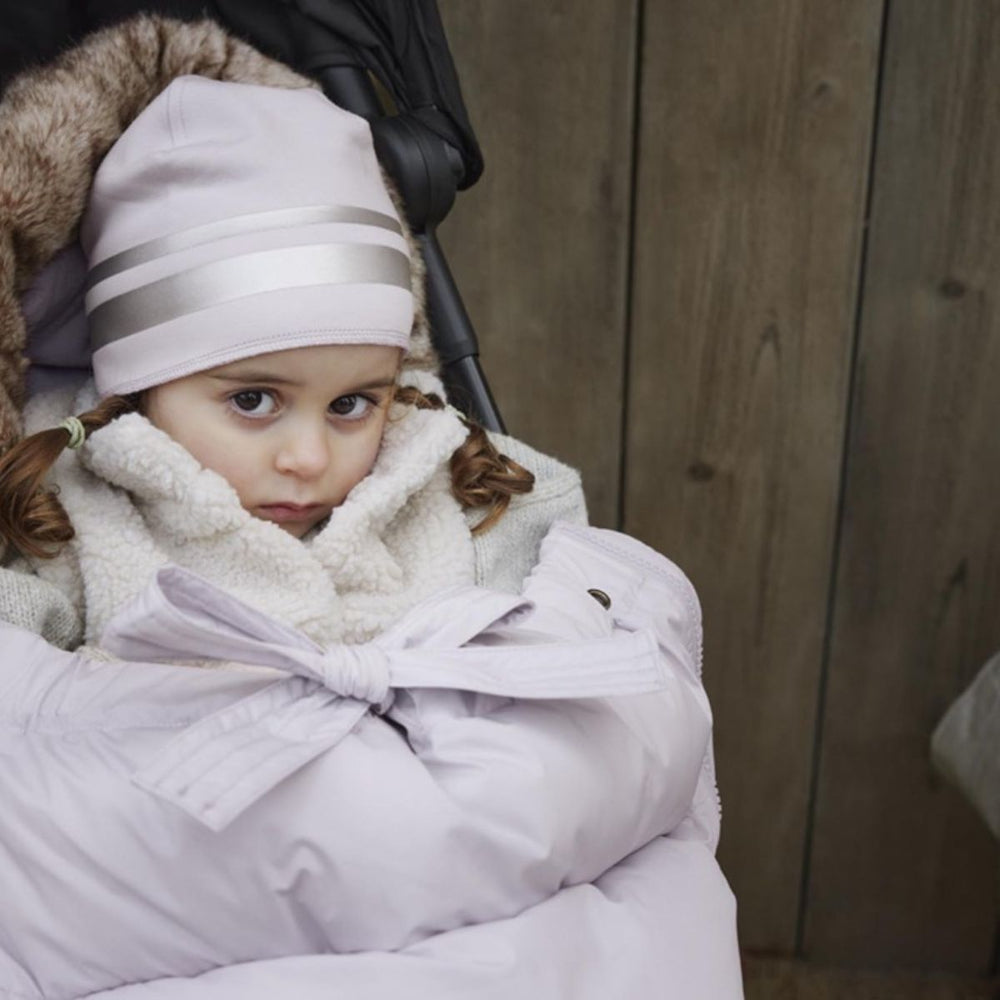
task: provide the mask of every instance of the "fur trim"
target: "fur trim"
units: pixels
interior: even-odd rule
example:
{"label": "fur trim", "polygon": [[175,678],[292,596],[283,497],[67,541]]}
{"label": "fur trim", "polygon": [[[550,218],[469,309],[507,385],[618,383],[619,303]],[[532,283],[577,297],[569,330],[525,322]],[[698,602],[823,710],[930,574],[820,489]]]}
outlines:
{"label": "fur trim", "polygon": [[[0,107],[0,452],[21,434],[21,411],[25,402],[26,328],[19,300],[45,265],[75,238],[95,169],[120,134],[173,78],[190,73],[217,79],[293,88],[316,87],[315,83],[256,51],[211,21],[188,23],[149,14],[95,33],[49,65],[21,75],[8,87]],[[409,366],[434,369],[435,359],[428,337],[423,288],[423,265],[413,238],[407,233],[414,256],[414,291],[417,308]]]}

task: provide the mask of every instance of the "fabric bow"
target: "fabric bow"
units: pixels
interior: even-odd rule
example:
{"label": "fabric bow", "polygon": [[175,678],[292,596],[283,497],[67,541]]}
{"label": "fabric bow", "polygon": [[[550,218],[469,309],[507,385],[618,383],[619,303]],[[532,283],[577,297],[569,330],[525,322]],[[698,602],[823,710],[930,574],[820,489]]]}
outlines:
{"label": "fabric bow", "polygon": [[[604,697],[655,691],[665,687],[665,675],[653,630],[619,631],[607,638],[573,642],[543,641],[527,632],[518,643],[517,620],[530,614],[533,604],[523,598],[475,587],[456,587],[421,603],[373,642],[353,646],[338,644],[324,649],[298,630],[278,622],[180,566],[161,568],[146,589],[108,624],[100,645],[123,659],[148,662],[218,660],[271,668],[290,675],[191,724],[132,777],[138,785],[181,808],[211,829],[220,830],[283,779],[340,742],[372,707],[384,711],[391,703],[394,688],[453,689],[514,698],[540,699]],[[497,642],[497,628],[504,630],[503,641]]]}

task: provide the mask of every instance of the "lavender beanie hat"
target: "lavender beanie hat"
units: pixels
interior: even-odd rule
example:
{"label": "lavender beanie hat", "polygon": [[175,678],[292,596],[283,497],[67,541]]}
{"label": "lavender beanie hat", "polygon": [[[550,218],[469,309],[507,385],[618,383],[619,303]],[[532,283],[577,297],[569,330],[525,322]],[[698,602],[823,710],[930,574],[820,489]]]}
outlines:
{"label": "lavender beanie hat", "polygon": [[187,76],[174,80],[124,132],[97,170],[80,238],[89,264],[86,303],[97,389],[101,396],[133,392],[246,357],[289,348],[327,344],[383,344],[407,349],[414,316],[409,248],[398,215],[382,179],[366,121],[333,105],[319,91],[280,89]]}

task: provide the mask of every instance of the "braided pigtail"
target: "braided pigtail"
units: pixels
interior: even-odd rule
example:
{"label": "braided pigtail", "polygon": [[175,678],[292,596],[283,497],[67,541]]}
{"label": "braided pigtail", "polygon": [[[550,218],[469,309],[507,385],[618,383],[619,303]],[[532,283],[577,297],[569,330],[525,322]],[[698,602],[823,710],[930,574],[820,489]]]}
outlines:
{"label": "braided pigtail", "polygon": [[[468,437],[452,456],[450,463],[452,482],[452,493],[464,508],[485,509],[485,515],[472,530],[474,535],[490,529],[506,512],[513,496],[530,493],[536,480],[532,473],[496,449],[486,432],[477,422],[463,416],[463,420],[469,429]],[[425,394],[410,385],[396,388],[394,401],[424,409],[442,409],[445,405],[440,397],[432,393]]]}
{"label": "braided pigtail", "polygon": [[10,544],[21,553],[41,558],[50,558],[56,555],[60,547],[74,537],[74,529],[54,490],[43,485],[44,478],[65,447],[79,448],[87,436],[123,414],[139,410],[139,395],[129,396],[110,396],[85,414],[68,419],[57,427],[38,432],[13,445],[0,459],[0,543]]}

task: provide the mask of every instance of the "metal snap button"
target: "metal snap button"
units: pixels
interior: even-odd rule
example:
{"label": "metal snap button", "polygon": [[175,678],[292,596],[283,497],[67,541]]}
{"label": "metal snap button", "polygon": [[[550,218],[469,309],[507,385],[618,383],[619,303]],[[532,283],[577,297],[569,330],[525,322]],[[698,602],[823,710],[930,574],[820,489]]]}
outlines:
{"label": "metal snap button", "polygon": [[587,591],[590,596],[591,596],[607,610],[609,610],[612,604],[611,599],[608,594],[601,590],[592,588]]}

